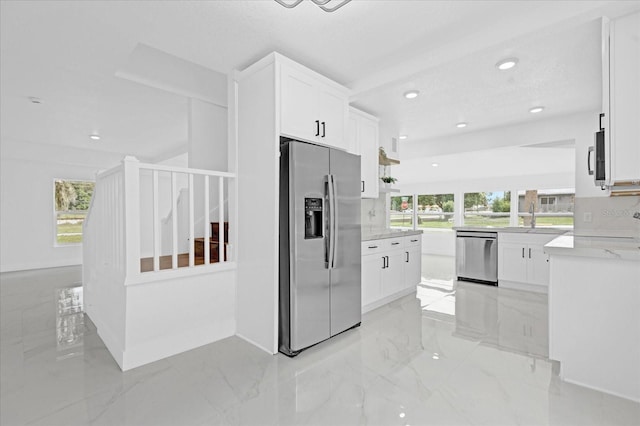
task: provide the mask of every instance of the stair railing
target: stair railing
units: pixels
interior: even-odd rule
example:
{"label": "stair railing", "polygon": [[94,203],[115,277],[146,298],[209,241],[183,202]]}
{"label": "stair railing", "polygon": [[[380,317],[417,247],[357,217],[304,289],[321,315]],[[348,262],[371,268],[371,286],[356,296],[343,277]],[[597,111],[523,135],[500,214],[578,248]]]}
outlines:
{"label": "stair railing", "polygon": [[[85,241],[83,253],[85,257],[84,274],[103,273],[108,269],[124,277],[127,283],[146,282],[156,273],[163,273],[178,269],[178,220],[177,207],[179,194],[178,177],[186,176],[188,195],[186,201],[188,205],[188,268],[180,267],[181,271],[195,267],[195,252],[196,220],[203,216],[201,233],[204,237],[204,265],[210,265],[211,211],[215,210],[212,204],[218,203],[216,220],[219,224],[218,263],[223,264],[229,261],[232,254],[230,249],[225,255],[224,222],[228,220],[225,216],[225,191],[229,186],[230,180],[236,178],[234,173],[142,163],[132,156],[126,156],[120,165],[97,175],[94,196],[85,223],[84,237]],[[152,272],[141,273],[141,222],[152,220],[153,256]],[[162,223],[164,219],[159,205],[166,205],[168,201],[170,197],[171,245],[170,254],[171,264],[169,269],[159,267],[162,255]],[[142,194],[141,191],[149,191],[147,187],[141,189],[141,173],[151,174],[152,208],[149,216],[142,217],[141,194],[148,198],[149,194]],[[159,182],[160,173],[170,176],[171,191],[160,193]],[[200,214],[193,211],[196,198],[202,206]],[[202,184],[202,191],[197,191],[193,181],[197,178]],[[217,193],[217,201],[210,196],[210,189]]]}

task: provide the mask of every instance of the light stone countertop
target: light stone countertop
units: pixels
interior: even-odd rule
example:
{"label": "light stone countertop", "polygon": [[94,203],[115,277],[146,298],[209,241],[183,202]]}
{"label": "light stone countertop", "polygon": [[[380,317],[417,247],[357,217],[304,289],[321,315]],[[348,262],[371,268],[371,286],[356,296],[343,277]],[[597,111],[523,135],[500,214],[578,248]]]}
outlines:
{"label": "light stone countertop", "polygon": [[548,243],[544,246],[544,250],[547,254],[554,255],[562,255],[611,259],[630,260],[640,262],[640,239],[631,237],[613,237],[591,236],[575,236],[572,234],[566,234],[558,237]]}
{"label": "light stone countertop", "polygon": [[560,235],[573,230],[573,227],[538,227],[534,228],[526,227],[477,227],[461,226],[452,228],[457,231],[471,231],[488,232],[511,233],[547,234],[556,234]]}
{"label": "light stone countertop", "polygon": [[362,235],[361,240],[366,241],[382,239],[393,238],[422,234],[424,232],[421,230],[411,230],[389,229],[376,229],[378,230],[368,231],[362,230]]}

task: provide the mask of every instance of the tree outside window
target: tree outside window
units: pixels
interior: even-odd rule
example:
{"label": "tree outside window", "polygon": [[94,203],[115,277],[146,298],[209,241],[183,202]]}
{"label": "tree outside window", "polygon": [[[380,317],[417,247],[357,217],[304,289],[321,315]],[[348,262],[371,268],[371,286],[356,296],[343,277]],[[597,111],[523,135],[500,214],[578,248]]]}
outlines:
{"label": "tree outside window", "polygon": [[485,226],[500,227],[509,226],[511,202],[511,195],[509,191],[498,191],[494,192],[464,193],[464,225],[470,226],[487,227]]}
{"label": "tree outside window", "polygon": [[55,216],[56,238],[55,242],[59,245],[72,244],[77,244],[82,242],[82,228],[87,212],[89,208],[94,188],[94,182],[86,181],[76,181],[57,179],[54,182],[54,202]]}
{"label": "tree outside window", "polygon": [[452,229],[454,220],[454,194],[427,194],[425,195],[418,195],[418,204],[417,208],[418,228],[435,228]]}

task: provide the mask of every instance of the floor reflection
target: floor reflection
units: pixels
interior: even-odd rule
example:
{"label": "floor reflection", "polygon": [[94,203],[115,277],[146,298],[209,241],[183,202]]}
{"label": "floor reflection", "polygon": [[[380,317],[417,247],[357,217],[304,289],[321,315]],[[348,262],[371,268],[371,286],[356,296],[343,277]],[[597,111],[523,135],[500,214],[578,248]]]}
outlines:
{"label": "floor reflection", "polygon": [[454,281],[452,277],[453,258],[431,258],[417,292],[364,314],[361,326],[321,343],[293,358],[270,354],[235,336],[122,373],[105,347],[90,319],[82,314],[82,288],[75,286],[61,288],[79,280],[79,268],[63,268],[0,275],[1,376],[0,425],[279,425],[427,425],[513,425],[640,425],[640,404],[564,382],[558,378],[557,363],[549,362],[546,355],[546,296]]}
{"label": "floor reflection", "polygon": [[475,341],[524,354],[542,357],[548,357],[548,310],[547,295],[513,290],[492,286],[455,280],[453,272],[454,268],[454,257],[440,256],[425,256],[422,263],[425,270],[422,282],[418,285],[417,293],[424,315],[431,318],[455,322],[455,335]]}
{"label": "floor reflection", "polygon": [[56,289],[56,339],[57,359],[61,360],[73,357],[84,355],[84,327],[83,296],[83,288],[79,286],[77,287],[72,287]]}

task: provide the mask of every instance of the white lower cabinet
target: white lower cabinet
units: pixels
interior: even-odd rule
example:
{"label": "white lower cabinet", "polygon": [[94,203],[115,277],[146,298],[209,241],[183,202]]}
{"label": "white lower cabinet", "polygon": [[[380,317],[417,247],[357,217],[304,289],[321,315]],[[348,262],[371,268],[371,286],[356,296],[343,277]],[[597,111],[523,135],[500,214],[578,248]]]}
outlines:
{"label": "white lower cabinet", "polygon": [[362,308],[364,312],[374,309],[388,302],[411,292],[421,280],[421,235],[407,237],[391,238],[366,241],[362,243]]}
{"label": "white lower cabinet", "polygon": [[407,288],[414,286],[420,283],[422,279],[421,274],[421,259],[422,255],[421,248],[421,235],[405,237],[405,244],[404,251],[405,255],[404,262],[404,287]]}
{"label": "white lower cabinet", "polygon": [[361,267],[362,271],[361,276],[362,285],[361,294],[363,307],[368,305],[382,298],[382,273],[385,263],[384,257],[380,255],[368,255],[362,257]]}
{"label": "white lower cabinet", "polygon": [[556,237],[556,234],[514,233],[499,233],[498,240],[498,285],[502,287],[523,287],[518,284],[535,287],[524,288],[528,289],[546,292],[549,282],[549,257],[544,252],[544,245]]}

